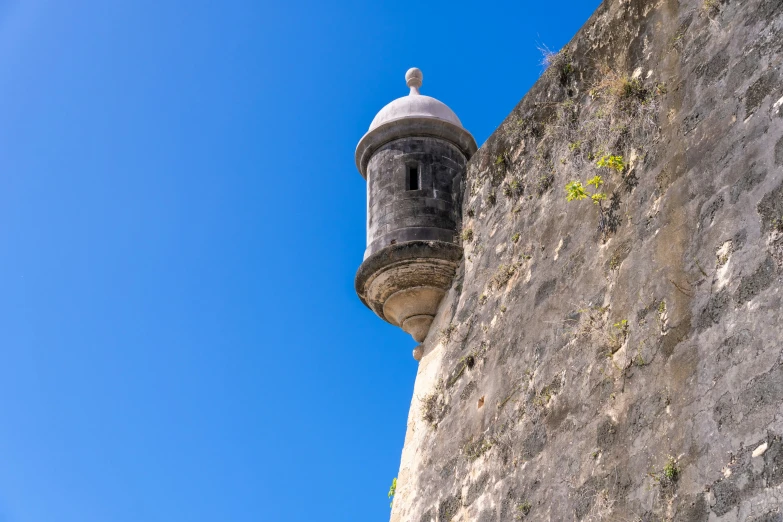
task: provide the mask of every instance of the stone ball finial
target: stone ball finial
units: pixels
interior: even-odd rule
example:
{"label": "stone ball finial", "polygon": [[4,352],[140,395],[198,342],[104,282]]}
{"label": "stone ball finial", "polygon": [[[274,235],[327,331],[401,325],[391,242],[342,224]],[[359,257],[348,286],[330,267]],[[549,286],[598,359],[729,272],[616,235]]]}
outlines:
{"label": "stone ball finial", "polygon": [[423,74],[420,69],[414,67],[409,69],[406,73],[405,77],[406,83],[411,89],[411,94],[419,94],[419,88],[421,87],[423,79]]}

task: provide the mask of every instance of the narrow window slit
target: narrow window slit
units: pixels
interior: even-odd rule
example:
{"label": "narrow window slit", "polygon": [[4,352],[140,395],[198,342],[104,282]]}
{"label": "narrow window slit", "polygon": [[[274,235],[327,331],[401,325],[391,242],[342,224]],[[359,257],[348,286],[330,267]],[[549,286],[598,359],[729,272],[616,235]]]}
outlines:
{"label": "narrow window slit", "polygon": [[419,190],[419,171],[418,166],[410,166],[408,169],[408,190]]}

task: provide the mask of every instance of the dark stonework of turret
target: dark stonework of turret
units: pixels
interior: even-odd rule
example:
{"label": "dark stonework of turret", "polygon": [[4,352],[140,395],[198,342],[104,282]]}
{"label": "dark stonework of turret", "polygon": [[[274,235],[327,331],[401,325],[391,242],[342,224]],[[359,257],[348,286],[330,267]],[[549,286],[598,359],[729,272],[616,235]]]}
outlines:
{"label": "dark stonework of turret", "polygon": [[451,110],[436,99],[418,94],[423,76],[418,69],[410,69],[406,75],[406,81],[411,90],[410,95],[394,100],[380,111],[357,147],[355,164],[368,183],[367,247],[362,264],[356,276],[356,289],[360,299],[381,318],[402,328],[420,342],[425,339],[440,302],[450,286],[462,252],[457,235],[461,204],[459,190],[468,160],[476,150],[476,143]]}
{"label": "dark stonework of turret", "polygon": [[458,219],[459,202],[455,201],[456,193],[465,170],[466,158],[458,148],[446,141],[433,138],[414,137],[394,141],[383,146],[374,154],[368,166],[368,245],[366,257],[391,244],[417,240],[429,240],[453,242]]}

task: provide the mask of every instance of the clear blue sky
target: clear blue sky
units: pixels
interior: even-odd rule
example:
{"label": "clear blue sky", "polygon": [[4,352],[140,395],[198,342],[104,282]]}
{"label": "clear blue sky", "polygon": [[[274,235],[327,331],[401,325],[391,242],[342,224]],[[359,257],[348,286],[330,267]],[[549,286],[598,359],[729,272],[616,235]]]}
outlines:
{"label": "clear blue sky", "polygon": [[599,4],[598,0],[463,2],[113,0],[0,0],[0,522],[290,522],[370,522],[388,520],[386,491],[397,472],[416,367],[412,338],[374,317],[354,295],[353,277],[365,247],[365,185],[353,162],[354,148],[376,112],[391,99],[407,94],[403,73],[413,65],[424,70],[423,92],[448,103],[481,145],[541,74],[539,44],[557,49],[568,41]]}

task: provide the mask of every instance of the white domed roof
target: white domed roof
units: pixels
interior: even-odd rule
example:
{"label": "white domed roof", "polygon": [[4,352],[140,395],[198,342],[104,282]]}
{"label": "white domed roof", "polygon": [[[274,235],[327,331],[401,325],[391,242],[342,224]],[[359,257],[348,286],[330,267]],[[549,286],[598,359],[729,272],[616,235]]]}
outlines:
{"label": "white domed roof", "polygon": [[457,116],[448,106],[436,99],[419,93],[419,88],[422,83],[423,76],[420,70],[412,67],[406,74],[406,82],[411,90],[409,95],[397,99],[386,105],[375,117],[371,123],[369,132],[388,122],[409,118],[430,118],[444,121],[462,128],[462,124]]}
{"label": "white domed roof", "polygon": [[411,93],[410,95],[399,98],[386,105],[373,119],[369,128],[370,131],[388,122],[406,118],[430,118],[442,120],[453,124],[462,128],[462,124],[456,115],[447,105],[432,97]]}
{"label": "white domed roof", "polygon": [[419,69],[413,68],[406,73],[406,82],[411,90],[409,95],[395,100],[384,107],[373,120],[368,131],[358,143],[355,154],[356,167],[366,180],[366,170],[371,157],[377,150],[385,144],[401,138],[416,137],[435,137],[452,143],[469,159],[477,150],[475,139],[462,125],[455,113],[446,105],[432,97],[420,95],[419,90],[423,76]]}

